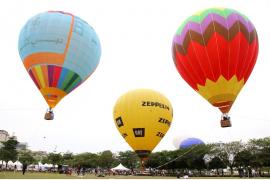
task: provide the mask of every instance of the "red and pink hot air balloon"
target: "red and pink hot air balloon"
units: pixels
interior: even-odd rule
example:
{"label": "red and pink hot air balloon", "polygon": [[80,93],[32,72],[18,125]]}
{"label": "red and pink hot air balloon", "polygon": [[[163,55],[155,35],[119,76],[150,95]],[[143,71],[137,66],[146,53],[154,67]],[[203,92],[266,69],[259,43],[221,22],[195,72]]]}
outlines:
{"label": "red and pink hot air balloon", "polygon": [[258,54],[258,37],[255,27],[247,17],[234,10],[230,9],[211,8],[200,12],[188,18],[179,28],[174,36],[172,49],[174,62],[178,71],[184,80],[196,91],[215,107],[218,107],[223,114],[221,122],[221,127],[230,127],[231,125],[228,114],[237,96],[249,77],[256,62]]}

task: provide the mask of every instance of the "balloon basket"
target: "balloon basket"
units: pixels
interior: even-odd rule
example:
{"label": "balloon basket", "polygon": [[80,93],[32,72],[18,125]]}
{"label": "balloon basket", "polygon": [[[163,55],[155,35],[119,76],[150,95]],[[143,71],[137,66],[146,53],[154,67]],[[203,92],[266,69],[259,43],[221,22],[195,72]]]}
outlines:
{"label": "balloon basket", "polygon": [[231,127],[232,125],[231,126],[231,121],[229,120],[221,120],[220,123],[222,128]]}
{"label": "balloon basket", "polygon": [[52,110],[50,108],[45,114],[44,119],[47,120],[53,120],[54,118],[54,114]]}
{"label": "balloon basket", "polygon": [[228,114],[229,113],[223,113],[221,117],[221,119],[220,123],[222,128],[231,127],[232,126],[231,123],[230,118]]}

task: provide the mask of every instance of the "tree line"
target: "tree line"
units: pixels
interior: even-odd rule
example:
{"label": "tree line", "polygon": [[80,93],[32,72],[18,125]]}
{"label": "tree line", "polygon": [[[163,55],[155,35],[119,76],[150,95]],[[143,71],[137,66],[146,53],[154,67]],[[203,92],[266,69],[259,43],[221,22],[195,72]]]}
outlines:
{"label": "tree line", "polygon": [[[196,145],[186,149],[173,150],[169,151],[166,150],[157,152],[153,152],[145,163],[145,167],[154,169],[181,170],[181,169],[196,170],[200,172],[204,170],[215,170],[218,174],[220,169],[229,167],[232,176],[235,168],[246,168],[250,167],[256,169],[261,169],[265,167],[270,167],[270,137],[265,137],[267,138],[252,139],[245,143],[241,141],[236,141],[225,143],[221,142],[203,145]],[[52,152],[41,156],[36,152],[28,150],[20,151],[16,151],[17,140],[11,138],[7,142],[2,142],[3,146],[0,150],[0,159],[6,162],[19,160],[20,162],[30,164],[41,162],[60,166],[65,165],[72,167],[99,168],[103,168],[108,169],[116,166],[120,163],[131,169],[135,169],[140,167],[140,160],[135,152],[128,150],[114,153],[109,150],[97,153],[85,152],[87,153],[73,154],[72,152],[60,153]]]}

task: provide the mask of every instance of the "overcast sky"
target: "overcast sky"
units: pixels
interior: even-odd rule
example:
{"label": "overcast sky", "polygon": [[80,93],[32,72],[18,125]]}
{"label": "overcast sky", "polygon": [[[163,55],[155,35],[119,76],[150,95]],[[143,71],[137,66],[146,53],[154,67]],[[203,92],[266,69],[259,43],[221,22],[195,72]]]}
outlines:
{"label": "overcast sky", "polygon": [[[270,0],[162,0],[39,0],[9,0],[2,2],[0,9],[1,24],[0,35],[0,49],[1,53],[0,68],[1,87],[0,100],[0,128],[15,134],[20,142],[27,142],[30,149],[62,152],[71,151],[75,153],[88,152],[100,152],[106,150],[110,150],[114,152],[129,150],[129,146],[120,135],[113,121],[113,107],[118,97],[129,90],[139,88],[149,88],[161,92],[171,101],[174,111],[174,118],[170,129],[154,151],[174,149],[173,138],[181,136],[188,136],[200,138],[207,143],[211,142],[241,140],[246,141],[251,138],[257,138],[269,136],[270,116],[269,112],[270,106],[270,70],[270,25],[268,12],[270,7]],[[186,18],[198,11],[210,7],[225,7],[234,9],[246,15],[253,23],[257,30],[259,38],[259,55],[253,72],[235,102],[231,110],[232,127],[223,129],[220,126],[220,111],[213,107],[190,87],[185,82],[178,73],[174,65],[171,52],[172,39],[177,29]],[[102,50],[100,62],[96,70],[88,80],[61,101],[55,109],[55,120],[47,122],[43,119],[47,104],[27,73],[20,59],[18,51],[18,42],[19,32],[28,19],[37,14],[49,10],[59,10],[69,12],[87,21],[96,31],[100,39]]]}

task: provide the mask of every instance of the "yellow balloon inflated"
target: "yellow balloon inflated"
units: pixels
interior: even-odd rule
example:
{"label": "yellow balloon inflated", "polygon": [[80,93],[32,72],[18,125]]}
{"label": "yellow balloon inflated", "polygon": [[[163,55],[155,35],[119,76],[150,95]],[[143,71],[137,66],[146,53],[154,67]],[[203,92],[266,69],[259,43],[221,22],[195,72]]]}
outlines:
{"label": "yellow balloon inflated", "polygon": [[170,102],[165,96],[158,92],[152,90],[146,89],[136,89],[128,92],[120,97],[117,101],[114,107],[114,112],[113,112],[115,124],[121,135],[137,154],[141,159],[146,159],[152,151],[164,136],[170,127],[172,121],[173,115],[173,110]]}

